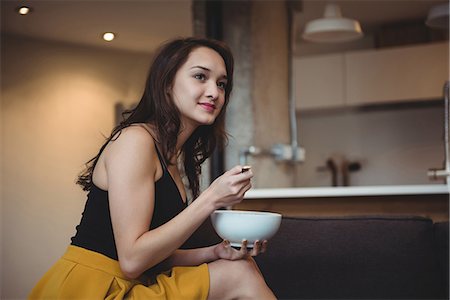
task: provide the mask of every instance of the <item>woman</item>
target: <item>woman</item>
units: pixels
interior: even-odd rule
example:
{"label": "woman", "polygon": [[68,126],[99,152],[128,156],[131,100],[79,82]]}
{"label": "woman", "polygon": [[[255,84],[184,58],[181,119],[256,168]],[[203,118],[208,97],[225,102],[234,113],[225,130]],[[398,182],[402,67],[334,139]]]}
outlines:
{"label": "woman", "polygon": [[[252,171],[241,172],[242,166],[237,166],[221,175],[203,193],[199,193],[200,165],[225,138],[224,117],[232,87],[233,57],[228,48],[221,42],[203,39],[188,38],[175,40],[163,46],[153,62],[141,101],[123,122],[115,128],[97,155],[89,163],[87,170],[79,178],[78,183],[89,193],[82,219],[66,253],[44,276],[31,293],[30,298],[53,298],[120,299],[125,297],[141,299],[275,299],[274,295],[267,286],[252,257],[264,251],[267,242],[256,242],[249,254],[244,240],[241,250],[232,249],[227,241],[208,247],[186,250],[179,249],[182,245],[214,210],[241,202],[245,193],[251,186]],[[181,161],[194,200],[189,206],[179,167]]]}

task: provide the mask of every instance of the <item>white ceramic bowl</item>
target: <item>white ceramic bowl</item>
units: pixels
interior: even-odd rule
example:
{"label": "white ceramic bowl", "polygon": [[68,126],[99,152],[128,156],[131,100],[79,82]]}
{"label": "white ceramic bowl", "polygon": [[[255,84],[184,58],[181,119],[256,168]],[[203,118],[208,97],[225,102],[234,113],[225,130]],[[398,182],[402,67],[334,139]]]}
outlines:
{"label": "white ceramic bowl", "polygon": [[281,221],[281,215],[276,213],[252,211],[226,210],[215,210],[211,216],[212,223],[218,235],[223,239],[229,240],[232,247],[240,247],[244,239],[248,241],[247,246],[248,248],[252,248],[255,241],[257,240],[261,241],[268,240],[278,231]]}

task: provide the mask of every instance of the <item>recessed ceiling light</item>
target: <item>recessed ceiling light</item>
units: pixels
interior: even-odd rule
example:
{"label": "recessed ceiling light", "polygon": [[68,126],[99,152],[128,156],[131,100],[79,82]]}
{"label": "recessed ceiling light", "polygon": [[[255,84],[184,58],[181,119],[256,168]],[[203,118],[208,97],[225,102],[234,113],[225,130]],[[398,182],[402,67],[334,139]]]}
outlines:
{"label": "recessed ceiling light", "polygon": [[22,6],[17,8],[17,12],[21,15],[26,15],[28,14],[33,10],[29,7],[26,6]]}
{"label": "recessed ceiling light", "polygon": [[114,40],[115,36],[115,34],[111,32],[107,32],[103,34],[103,38],[104,40],[109,42],[113,40]]}

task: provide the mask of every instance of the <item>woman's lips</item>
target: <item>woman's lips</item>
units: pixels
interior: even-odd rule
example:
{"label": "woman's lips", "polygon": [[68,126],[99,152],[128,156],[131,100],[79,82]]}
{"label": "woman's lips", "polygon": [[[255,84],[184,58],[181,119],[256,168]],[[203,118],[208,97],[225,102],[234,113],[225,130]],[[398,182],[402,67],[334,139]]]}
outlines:
{"label": "woman's lips", "polygon": [[214,104],[208,103],[199,103],[199,104],[202,108],[208,112],[213,112],[215,109],[216,108]]}

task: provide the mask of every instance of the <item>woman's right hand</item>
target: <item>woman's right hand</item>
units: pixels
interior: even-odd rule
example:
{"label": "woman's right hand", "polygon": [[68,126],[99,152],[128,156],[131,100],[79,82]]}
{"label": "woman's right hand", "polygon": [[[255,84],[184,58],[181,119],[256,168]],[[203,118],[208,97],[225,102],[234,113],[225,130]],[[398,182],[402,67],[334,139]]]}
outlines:
{"label": "woman's right hand", "polygon": [[215,180],[205,191],[208,194],[210,201],[214,201],[214,205],[216,209],[224,207],[232,206],[241,202],[243,198],[245,193],[251,188],[251,179],[253,176],[252,170],[250,169],[242,173],[243,166],[238,165],[226,172]]}

